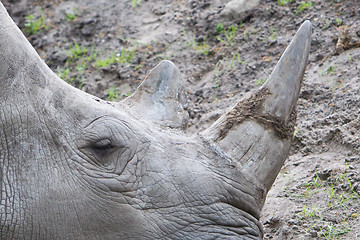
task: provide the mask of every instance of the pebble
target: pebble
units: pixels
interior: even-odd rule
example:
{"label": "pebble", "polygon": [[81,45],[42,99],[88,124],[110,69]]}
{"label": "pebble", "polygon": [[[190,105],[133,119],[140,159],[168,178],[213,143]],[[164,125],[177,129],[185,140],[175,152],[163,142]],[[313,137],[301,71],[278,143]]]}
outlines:
{"label": "pebble", "polygon": [[311,237],[316,238],[318,235],[316,231],[311,231],[310,233]]}
{"label": "pebble", "polygon": [[233,0],[228,2],[225,6],[223,10],[220,14],[224,19],[231,20],[240,18],[245,18],[246,12],[253,9],[258,5],[260,0]]}
{"label": "pebble", "polygon": [[292,230],[297,231],[299,230],[299,227],[296,225],[295,224],[292,228]]}
{"label": "pebble", "polygon": [[293,219],[292,219],[288,221],[288,224],[291,225],[295,225],[299,222]]}

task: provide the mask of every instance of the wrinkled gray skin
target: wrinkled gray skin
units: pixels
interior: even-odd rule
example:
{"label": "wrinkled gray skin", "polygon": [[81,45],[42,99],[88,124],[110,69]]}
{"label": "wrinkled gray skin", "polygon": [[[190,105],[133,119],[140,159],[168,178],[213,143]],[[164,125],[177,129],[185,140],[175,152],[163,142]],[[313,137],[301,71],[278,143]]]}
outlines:
{"label": "wrinkled gray skin", "polygon": [[308,20],[303,24],[266,83],[253,95],[242,101],[205,131],[194,136],[185,135],[187,113],[184,109],[185,100],[183,83],[177,68],[169,61],[161,62],[147,77],[132,96],[120,103],[110,103],[73,88],[60,79],[45,65],[0,4],[0,184],[1,192],[0,215],[0,239],[262,239],[262,231],[259,217],[266,195],[288,154],[295,118],[294,111],[309,52],[311,26]]}

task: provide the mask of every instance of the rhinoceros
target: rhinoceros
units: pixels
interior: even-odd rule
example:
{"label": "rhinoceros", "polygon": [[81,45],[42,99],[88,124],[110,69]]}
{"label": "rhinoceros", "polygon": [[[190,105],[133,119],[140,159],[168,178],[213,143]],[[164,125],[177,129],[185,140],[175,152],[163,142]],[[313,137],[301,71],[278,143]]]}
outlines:
{"label": "rhinoceros", "polygon": [[0,183],[1,192],[0,213],[0,239],[262,239],[263,232],[259,217],[267,194],[288,155],[296,119],[296,104],[310,49],[311,23],[305,20],[264,85],[251,95],[240,101],[207,129],[195,134],[186,134],[187,115],[184,83],[177,67],[171,61],[163,61],[152,70],[134,93],[123,101],[114,103],[105,101],[70,86],[54,74],[42,60],[0,4]]}

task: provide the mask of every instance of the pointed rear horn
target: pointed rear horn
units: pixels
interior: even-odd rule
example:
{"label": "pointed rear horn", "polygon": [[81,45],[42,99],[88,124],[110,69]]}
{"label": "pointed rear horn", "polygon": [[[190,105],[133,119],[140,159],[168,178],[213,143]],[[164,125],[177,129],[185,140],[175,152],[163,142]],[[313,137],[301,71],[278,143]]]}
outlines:
{"label": "pointed rear horn", "polygon": [[178,69],[171,61],[164,60],[157,65],[145,78],[145,79],[137,89],[134,94],[125,99],[123,102],[129,106],[131,111],[140,118],[159,124],[157,125],[180,129],[185,129],[187,126],[188,118],[188,114],[185,108],[187,103],[184,88],[184,82]]}
{"label": "pointed rear horn", "polygon": [[270,76],[261,88],[249,97],[238,102],[233,109],[223,115],[211,126],[201,134],[205,140],[229,156],[234,162],[238,169],[242,171],[267,192],[270,188],[287,157],[293,135],[294,126],[296,118],[295,108],[306,66],[310,49],[311,35],[311,22],[305,21],[300,28],[280,59]]}

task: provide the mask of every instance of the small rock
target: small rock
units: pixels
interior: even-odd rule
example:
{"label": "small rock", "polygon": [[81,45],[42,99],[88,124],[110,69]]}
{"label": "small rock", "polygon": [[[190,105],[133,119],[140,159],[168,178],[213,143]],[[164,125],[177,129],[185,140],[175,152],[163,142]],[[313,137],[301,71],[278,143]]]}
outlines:
{"label": "small rock", "polygon": [[298,221],[294,219],[290,219],[288,222],[289,225],[295,225],[299,222]]}
{"label": "small rock", "polygon": [[332,170],[333,169],[326,169],[328,170],[324,170],[322,173],[318,172],[317,175],[320,179],[324,181],[325,180],[326,180],[330,177]]}
{"label": "small rock", "polygon": [[315,58],[315,61],[319,61],[323,60],[324,56],[321,54],[317,54]]}
{"label": "small rock", "polygon": [[360,194],[360,183],[358,182],[356,182],[352,187],[353,191],[358,192],[356,193]]}
{"label": "small rock", "polygon": [[246,18],[246,12],[253,9],[259,4],[260,0],[232,0],[226,4],[223,10],[220,14],[220,16],[221,16],[227,20],[232,20],[240,18],[240,19],[245,18]]}
{"label": "small rock", "polygon": [[293,164],[294,166],[298,166],[303,162],[301,161],[297,161],[299,162],[294,162]]}
{"label": "small rock", "polygon": [[291,231],[288,227],[284,226],[286,227],[283,227],[282,232],[284,235],[288,235]]}
{"label": "small rock", "polygon": [[195,93],[195,96],[203,96],[203,91],[201,88],[199,91],[198,89]]}
{"label": "small rock", "polygon": [[196,40],[199,44],[200,43],[203,42],[205,38],[203,37],[205,36],[201,35],[197,37]]}
{"label": "small rock", "polygon": [[160,7],[158,8],[154,8],[153,11],[154,14],[160,16],[166,14],[166,12],[164,8]]}
{"label": "small rock", "polygon": [[299,227],[296,225],[295,224],[292,228],[292,230],[297,231],[299,230]]}

